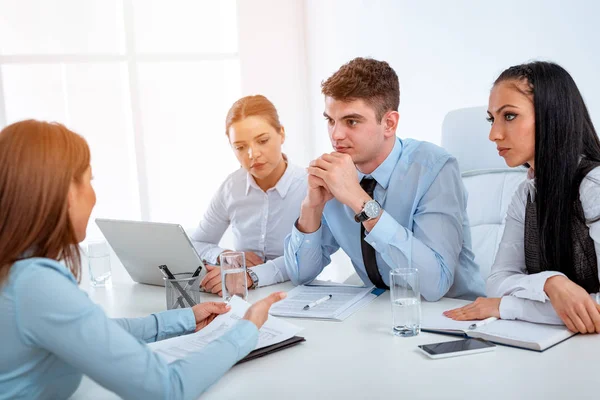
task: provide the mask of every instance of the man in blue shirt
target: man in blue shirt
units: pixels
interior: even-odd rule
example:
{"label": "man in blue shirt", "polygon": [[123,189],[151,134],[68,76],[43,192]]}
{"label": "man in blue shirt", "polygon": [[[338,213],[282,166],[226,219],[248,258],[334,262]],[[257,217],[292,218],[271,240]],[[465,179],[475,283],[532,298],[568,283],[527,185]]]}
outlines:
{"label": "man in blue shirt", "polygon": [[362,280],[387,289],[390,269],[410,267],[418,268],[423,298],[433,302],[444,296],[471,299],[484,295],[484,284],[472,252],[470,230],[466,210],[467,198],[456,159],[441,148],[430,143],[396,137],[399,114],[399,84],[397,75],[388,63],[371,59],[356,58],[343,66],[321,85],[325,100],[325,117],[334,152],[323,155],[310,163],[308,170],[308,193],[301,206],[301,214],[285,244],[286,269],[292,282],[296,284],[310,283],[330,262],[330,255],[341,247],[351,259],[355,269]]}

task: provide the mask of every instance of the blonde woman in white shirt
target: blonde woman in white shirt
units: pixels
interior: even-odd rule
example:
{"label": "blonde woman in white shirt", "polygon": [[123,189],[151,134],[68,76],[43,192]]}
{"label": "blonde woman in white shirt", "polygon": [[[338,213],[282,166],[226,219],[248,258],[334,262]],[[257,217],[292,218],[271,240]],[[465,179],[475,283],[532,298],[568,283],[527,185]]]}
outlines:
{"label": "blonde woman in white shirt", "polygon": [[564,324],[572,331],[582,333],[600,333],[600,307],[598,303],[600,280],[600,142],[580,92],[569,73],[556,64],[545,62],[534,62],[509,68],[497,79],[491,92],[488,111],[491,128],[490,139],[496,143],[500,154],[511,167],[525,164],[530,168],[527,181],[519,186],[508,209],[504,234],[487,283],[488,298],[479,298],[473,303],[458,309],[447,311],[445,315],[457,320],[469,320],[493,317],[551,324]]}
{"label": "blonde woman in white shirt", "polygon": [[276,108],[267,98],[261,95],[242,97],[233,104],[226,117],[226,134],[233,150],[242,168],[229,175],[214,196],[198,227],[192,236],[192,241],[201,258],[207,261],[208,273],[200,284],[208,292],[221,294],[221,280],[220,269],[217,265],[221,253],[228,250],[218,245],[226,229],[231,226],[234,238],[234,250],[245,252],[248,269],[248,288],[269,285],[289,280],[285,268],[283,256],[283,242],[298,217],[301,203],[306,194],[307,183],[304,169],[289,163],[282,151],[282,145],[285,139],[285,131],[279,120]]}

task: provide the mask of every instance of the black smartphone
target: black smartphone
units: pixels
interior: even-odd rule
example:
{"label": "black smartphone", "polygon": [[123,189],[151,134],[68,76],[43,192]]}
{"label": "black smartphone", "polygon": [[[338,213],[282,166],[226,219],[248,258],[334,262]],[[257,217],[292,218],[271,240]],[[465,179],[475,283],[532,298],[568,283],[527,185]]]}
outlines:
{"label": "black smartphone", "polygon": [[418,348],[428,356],[434,359],[452,357],[470,354],[480,353],[495,350],[496,345],[488,341],[470,338],[461,340],[423,345],[419,345]]}

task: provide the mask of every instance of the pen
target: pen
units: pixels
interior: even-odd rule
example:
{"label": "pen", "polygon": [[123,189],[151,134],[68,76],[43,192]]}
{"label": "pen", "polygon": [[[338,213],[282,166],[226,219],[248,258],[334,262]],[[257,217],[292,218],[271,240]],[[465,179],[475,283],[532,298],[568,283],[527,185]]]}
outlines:
{"label": "pen", "polygon": [[199,266],[192,275],[191,277],[193,278],[197,277],[200,273],[202,269],[202,266]]}
{"label": "pen", "polygon": [[166,279],[172,280],[171,282],[173,286],[183,297],[188,303],[191,306],[195,306],[196,304],[195,302],[189,295],[180,285],[178,282],[174,281],[176,279],[175,278],[166,265],[161,265],[158,267],[161,272]]}
{"label": "pen", "polygon": [[[180,303],[181,307],[183,308],[185,307],[182,301],[182,296],[178,296],[178,297],[174,302],[170,308],[171,309],[175,308],[176,304]],[[188,288],[192,286],[195,281],[195,279],[193,280],[188,280],[184,288],[182,289],[186,292]],[[202,269],[202,266],[199,266],[196,270],[192,275],[191,278],[196,278],[200,273]]]}
{"label": "pen", "polygon": [[330,294],[311,303],[303,307],[303,310],[308,310],[311,308],[315,307],[315,306],[324,302],[332,298],[332,295]]}
{"label": "pen", "polygon": [[490,323],[495,321],[499,319],[495,317],[490,317],[472,324],[469,326],[469,330],[473,330]]}

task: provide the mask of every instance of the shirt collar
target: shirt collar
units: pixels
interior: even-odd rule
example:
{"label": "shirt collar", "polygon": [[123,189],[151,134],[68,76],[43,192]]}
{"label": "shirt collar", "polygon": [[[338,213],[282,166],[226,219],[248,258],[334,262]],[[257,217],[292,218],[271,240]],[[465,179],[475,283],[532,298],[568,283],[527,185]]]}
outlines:
{"label": "shirt collar", "polygon": [[[283,175],[282,176],[273,188],[268,190],[276,190],[282,198],[285,198],[290,187],[293,182],[294,174],[293,169],[289,163],[287,156],[283,153],[283,158],[287,165]],[[246,189],[246,197],[249,193],[251,187],[262,192],[262,189],[259,187],[254,178],[249,172],[247,172]]]}
{"label": "shirt collar", "polygon": [[372,173],[368,175],[361,172],[357,170],[358,174],[359,181],[361,181],[363,177],[370,176],[377,181],[378,184],[384,188],[382,189],[387,189],[391,176],[402,153],[402,142],[397,136],[392,150],[386,158]]}

